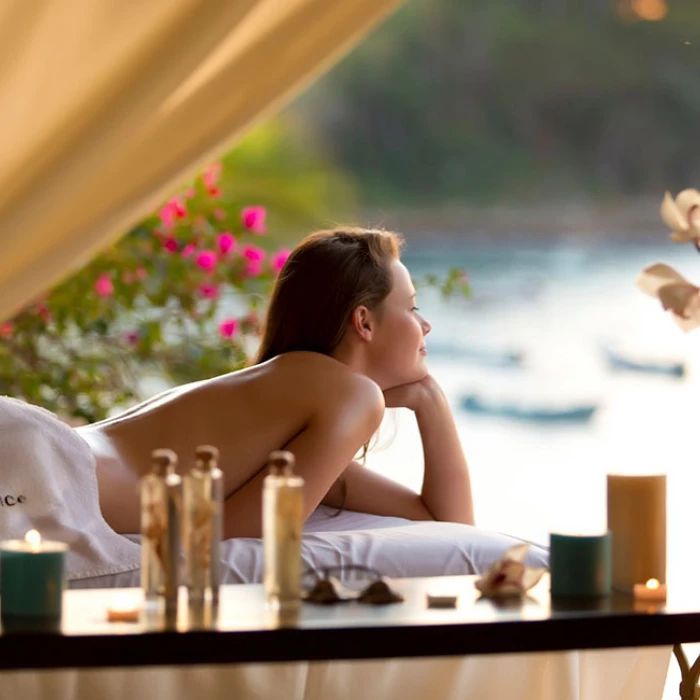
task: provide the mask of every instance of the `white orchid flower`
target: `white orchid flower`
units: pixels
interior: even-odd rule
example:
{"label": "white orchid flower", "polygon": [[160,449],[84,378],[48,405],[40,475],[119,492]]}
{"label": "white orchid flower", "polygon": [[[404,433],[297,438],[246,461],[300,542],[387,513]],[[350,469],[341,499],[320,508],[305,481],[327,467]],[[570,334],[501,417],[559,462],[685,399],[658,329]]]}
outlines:
{"label": "white orchid flower", "polygon": [[661,217],[672,230],[671,239],[678,243],[697,242],[700,238],[700,192],[694,189],[686,189],[679,193],[675,199],[667,191],[660,209]]}
{"label": "white orchid flower", "polygon": [[526,566],[524,562],[529,546],[528,542],[510,547],[503,557],[492,565],[488,571],[475,582],[475,586],[485,597],[498,598],[521,597],[540,580],[546,569]]}
{"label": "white orchid flower", "polygon": [[636,282],[637,287],[644,292],[659,299],[664,309],[671,312],[674,322],[685,332],[692,330],[700,325],[700,288],[689,282],[675,270],[666,264],[657,263],[643,270]]}

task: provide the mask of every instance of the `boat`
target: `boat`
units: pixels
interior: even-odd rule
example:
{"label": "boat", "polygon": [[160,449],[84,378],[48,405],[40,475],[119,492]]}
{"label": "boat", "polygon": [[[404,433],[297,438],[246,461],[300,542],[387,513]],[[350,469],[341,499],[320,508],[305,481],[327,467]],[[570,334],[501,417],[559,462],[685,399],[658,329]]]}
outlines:
{"label": "boat", "polygon": [[609,349],[604,351],[606,355],[609,367],[614,371],[626,371],[669,376],[682,379],[685,375],[685,364],[681,361],[639,361],[627,358]]}
{"label": "boat", "polygon": [[500,403],[496,402],[491,403],[474,394],[463,396],[460,403],[461,408],[467,412],[524,421],[556,423],[561,422],[586,422],[591,419],[598,408],[597,404],[583,404],[564,407],[525,405],[504,402]]}
{"label": "boat", "polygon": [[448,355],[468,363],[482,366],[495,367],[522,367],[524,360],[524,352],[512,350],[490,350],[486,348],[470,347],[464,345],[433,342],[428,341],[428,349],[431,355]]}

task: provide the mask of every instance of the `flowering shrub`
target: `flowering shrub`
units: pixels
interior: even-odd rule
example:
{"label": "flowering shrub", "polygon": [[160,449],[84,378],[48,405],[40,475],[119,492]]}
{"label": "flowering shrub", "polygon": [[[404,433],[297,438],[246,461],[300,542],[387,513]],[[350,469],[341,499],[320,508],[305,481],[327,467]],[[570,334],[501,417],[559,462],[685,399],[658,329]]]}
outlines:
{"label": "flowering shrub", "polygon": [[184,191],[168,200],[154,213],[80,272],[0,326],[0,386],[4,393],[27,399],[63,415],[90,421],[101,419],[114,407],[139,397],[139,384],[147,373],[154,372],[173,383],[205,378],[243,366],[260,330],[260,307],[290,252],[267,236],[266,208],[257,204],[240,208],[223,196],[221,163],[207,167]]}

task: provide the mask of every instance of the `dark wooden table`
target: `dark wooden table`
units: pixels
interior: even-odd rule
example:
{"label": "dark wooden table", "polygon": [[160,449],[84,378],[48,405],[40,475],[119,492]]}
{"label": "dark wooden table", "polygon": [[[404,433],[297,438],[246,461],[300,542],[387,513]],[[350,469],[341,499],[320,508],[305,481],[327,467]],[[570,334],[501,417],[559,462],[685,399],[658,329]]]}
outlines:
{"label": "dark wooden table", "polygon": [[[137,623],[107,623],[106,610],[119,597],[140,598],[136,589],[71,590],[65,593],[62,631],[58,634],[30,633],[0,634],[0,669],[37,669],[172,665],[258,662],[460,656],[480,654],[653,646],[673,646],[683,671],[682,698],[696,698],[695,685],[700,668],[689,669],[680,644],[700,641],[700,596],[698,608],[673,598],[673,589],[667,605],[637,603],[627,595],[592,601],[549,601],[549,581],[545,577],[525,600],[501,605],[478,597],[472,576],[403,579],[393,583],[406,599],[404,603],[379,607],[349,603],[329,607],[304,604],[299,619],[290,627],[279,628],[279,619],[265,610],[261,585],[223,586],[217,621],[212,626],[201,620],[192,624],[185,604],[181,605],[177,620],[165,624],[162,619],[143,619]],[[452,592],[459,596],[457,609],[426,608],[427,592]]]}

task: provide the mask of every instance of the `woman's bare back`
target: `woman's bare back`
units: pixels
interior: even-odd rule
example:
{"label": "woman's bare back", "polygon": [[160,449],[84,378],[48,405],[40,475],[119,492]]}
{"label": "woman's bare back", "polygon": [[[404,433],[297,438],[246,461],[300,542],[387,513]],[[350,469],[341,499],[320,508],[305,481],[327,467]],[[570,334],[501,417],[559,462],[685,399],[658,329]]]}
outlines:
{"label": "woman's bare back", "polygon": [[158,447],[168,447],[179,455],[181,472],[185,472],[193,460],[195,447],[202,444],[216,445],[220,452],[220,466],[224,472],[226,497],[235,493],[262,470],[269,452],[286,446],[305,430],[313,416],[333,397],[341,398],[350,381],[365,380],[337,361],[324,355],[303,352],[286,354],[262,364],[229,374],[169,390],[130,409],[119,416],[79,429],[79,434],[87,441],[96,457],[101,506],[105,519],[117,532],[137,532],[139,527],[138,480],[150,467],[150,453]]}

